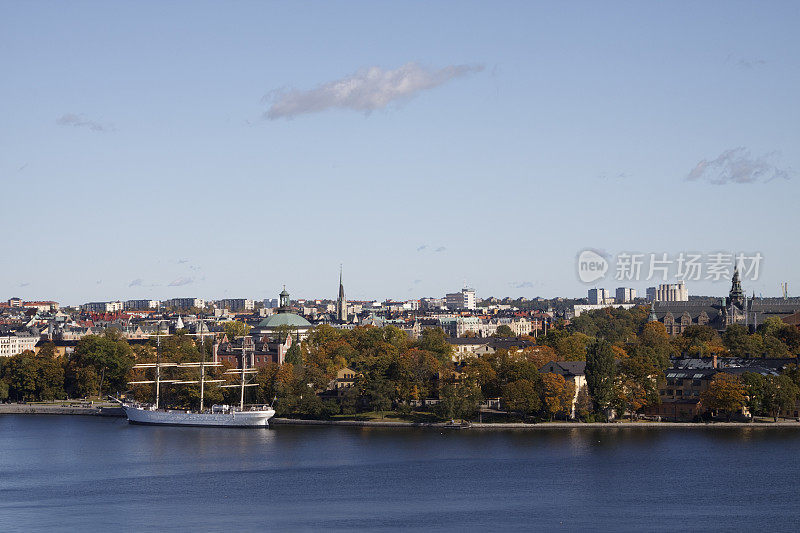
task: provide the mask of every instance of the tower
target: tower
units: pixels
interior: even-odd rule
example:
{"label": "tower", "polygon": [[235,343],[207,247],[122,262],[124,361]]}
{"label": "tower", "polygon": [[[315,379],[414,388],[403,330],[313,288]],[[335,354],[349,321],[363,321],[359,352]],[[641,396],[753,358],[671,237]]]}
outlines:
{"label": "tower", "polygon": [[342,278],[342,269],[340,265],[340,277],[339,290],[338,297],[336,305],[336,319],[342,322],[347,322],[348,317],[347,310],[347,303],[346,301]]}
{"label": "tower", "polygon": [[281,313],[290,312],[290,302],[289,293],[286,289],[284,284],[283,289],[279,295],[279,307],[278,312]]}
{"label": "tower", "polygon": [[729,300],[731,304],[741,307],[744,303],[744,293],[742,289],[739,275],[738,268],[736,268],[733,275],[732,280],[732,284],[729,296]]}

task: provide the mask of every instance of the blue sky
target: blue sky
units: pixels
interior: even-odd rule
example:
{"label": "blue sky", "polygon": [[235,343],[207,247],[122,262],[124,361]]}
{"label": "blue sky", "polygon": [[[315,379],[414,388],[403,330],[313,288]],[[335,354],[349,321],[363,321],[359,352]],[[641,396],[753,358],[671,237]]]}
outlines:
{"label": "blue sky", "polygon": [[[800,179],[800,53],[798,2],[572,2],[278,2],[7,2],[0,3],[0,106],[0,185],[4,226],[0,262],[0,298],[51,299],[73,304],[92,300],[177,297],[274,297],[284,282],[295,297],[336,297],[339,263],[343,263],[349,298],[417,298],[459,289],[465,281],[483,296],[580,296],[588,289],[576,277],[575,256],[586,247],[606,252],[762,252],[761,278],[745,282],[745,290],[775,296],[781,281],[800,292],[797,203]],[[690,294],[724,294],[727,283],[689,283]],[[612,279],[598,284],[612,289],[621,284]]]}

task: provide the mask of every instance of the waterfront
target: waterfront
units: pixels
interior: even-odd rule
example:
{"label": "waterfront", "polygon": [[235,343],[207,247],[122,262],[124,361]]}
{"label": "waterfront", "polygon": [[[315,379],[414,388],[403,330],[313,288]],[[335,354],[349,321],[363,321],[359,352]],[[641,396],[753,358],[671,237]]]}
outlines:
{"label": "waterfront", "polygon": [[767,526],[774,530],[793,530],[800,515],[794,494],[800,468],[796,455],[800,433],[793,429],[621,430],[568,430],[545,432],[487,432],[327,427],[280,427],[270,430],[221,430],[132,426],[118,418],[5,415],[0,420],[0,527],[3,531],[174,528],[178,530],[273,529],[302,530],[337,529],[488,529],[643,530],[710,529],[744,530]]}

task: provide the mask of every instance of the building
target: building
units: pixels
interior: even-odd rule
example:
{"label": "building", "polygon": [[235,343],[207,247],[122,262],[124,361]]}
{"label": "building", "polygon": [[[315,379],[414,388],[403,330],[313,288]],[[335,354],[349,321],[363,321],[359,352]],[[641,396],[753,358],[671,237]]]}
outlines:
{"label": "building", "polygon": [[123,311],[125,305],[120,301],[113,301],[111,302],[91,302],[81,305],[81,311],[95,313],[110,313]]}
{"label": "building", "polygon": [[609,293],[606,289],[599,288],[594,288],[588,290],[588,299],[590,305],[605,305],[610,304],[614,302]]}
{"label": "building", "polygon": [[552,361],[544,365],[540,370],[541,373],[550,373],[562,375],[568,381],[572,381],[574,388],[574,394],[571,405],[570,418],[575,418],[576,412],[576,406],[579,394],[582,389],[587,386],[585,371],[586,361]]}
{"label": "building", "polygon": [[27,350],[33,351],[37,343],[40,339],[40,335],[35,335],[26,331],[17,331],[4,335],[0,336],[0,357],[9,357],[23,352]]}
{"label": "building", "polygon": [[[707,325],[721,332],[732,324],[740,324],[753,330],[768,318],[773,316],[782,319],[800,311],[800,301],[793,299],[771,298],[747,298],[741,286],[738,270],[734,270],[729,296],[716,302],[674,301],[654,301],[652,305],[652,314],[654,318],[665,325],[668,334],[673,336],[680,335],[689,325]],[[752,354],[757,356],[762,354]]]}
{"label": "building", "polygon": [[636,298],[636,290],[632,288],[621,287],[616,289],[615,299],[616,303],[628,303],[633,302]]}
{"label": "building", "polygon": [[200,298],[173,298],[175,299],[166,300],[164,303],[165,306],[180,309],[185,309],[196,308],[201,309],[205,307],[205,301]]}
{"label": "building", "polygon": [[340,279],[338,297],[336,303],[336,319],[340,322],[344,323],[348,321],[347,301],[346,301],[342,278],[342,271],[340,267]]}
{"label": "building", "polygon": [[224,299],[216,302],[218,307],[223,309],[227,309],[233,312],[242,311],[253,311],[255,308],[255,301],[248,299]]}
{"label": "building", "polygon": [[655,289],[654,296],[654,301],[661,302],[684,302],[689,300],[688,295],[688,291],[683,280],[679,282],[675,284],[661,284]]}
{"label": "building", "polygon": [[290,304],[289,292],[284,288],[279,297],[280,304],[275,313],[265,318],[256,326],[252,329],[251,334],[254,338],[260,338],[265,336],[271,338],[275,337],[279,332],[284,331],[290,332],[296,341],[301,341],[308,337],[313,327],[311,323],[300,315],[293,313]]}
{"label": "building", "polygon": [[462,309],[473,310],[477,308],[477,303],[475,290],[470,288],[464,288],[459,292],[446,294],[445,300],[446,302],[446,307],[451,310],[458,310]]}
{"label": "building", "polygon": [[573,306],[573,318],[576,318],[585,312],[609,308],[626,309],[630,309],[636,306],[636,303],[610,303],[608,304],[577,304]]}
{"label": "building", "polygon": [[22,307],[22,299],[17,297],[13,297],[8,300],[8,306],[12,308],[21,307]]}
{"label": "building", "polygon": [[646,290],[646,300],[647,302],[651,302],[655,301],[656,293],[656,288],[654,287],[648,287]]}
{"label": "building", "polygon": [[124,303],[124,310],[143,310],[158,309],[160,306],[160,301],[156,300],[149,300],[146,299],[142,300],[129,300]]}

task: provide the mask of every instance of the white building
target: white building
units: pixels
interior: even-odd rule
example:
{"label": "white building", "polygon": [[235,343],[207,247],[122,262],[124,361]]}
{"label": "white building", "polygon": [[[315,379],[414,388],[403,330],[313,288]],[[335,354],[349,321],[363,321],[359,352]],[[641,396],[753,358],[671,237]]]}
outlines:
{"label": "white building", "polygon": [[228,309],[231,311],[250,311],[254,310],[255,306],[255,301],[248,299],[225,299],[217,302],[217,306],[224,309]]}
{"label": "white building", "polygon": [[112,301],[110,302],[91,302],[81,305],[81,311],[85,312],[104,313],[108,313],[122,311],[124,308],[124,304],[120,301]]}
{"label": "white building", "polygon": [[573,318],[577,318],[581,314],[584,312],[607,308],[630,309],[637,305],[634,303],[623,303],[619,304],[615,303],[611,303],[609,304],[578,304],[574,305],[573,312]]}
{"label": "white building", "polygon": [[129,300],[124,303],[124,310],[141,310],[158,309],[160,306],[160,301],[156,300]]}
{"label": "white building", "polygon": [[588,294],[589,305],[603,305],[613,303],[613,298],[611,298],[609,293],[606,289],[599,288],[589,289]]}
{"label": "white building", "polygon": [[8,335],[0,336],[0,357],[9,357],[23,352],[27,350],[33,351],[40,337],[26,332],[15,332]]}
{"label": "white building", "polygon": [[184,309],[195,308],[201,309],[205,307],[205,301],[200,298],[173,298],[175,299],[165,300],[164,305],[168,307],[172,307],[180,309]]}
{"label": "white building", "polygon": [[474,310],[477,306],[475,289],[465,288],[459,292],[446,294],[445,300],[447,308],[452,310],[463,309]]}
{"label": "white building", "polygon": [[632,288],[621,287],[616,289],[616,293],[615,298],[616,303],[628,303],[633,301],[636,297],[636,290]]}
{"label": "white building", "polygon": [[655,289],[654,300],[660,302],[671,302],[688,301],[688,291],[683,280],[679,282],[675,284],[661,284]]}

